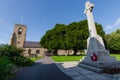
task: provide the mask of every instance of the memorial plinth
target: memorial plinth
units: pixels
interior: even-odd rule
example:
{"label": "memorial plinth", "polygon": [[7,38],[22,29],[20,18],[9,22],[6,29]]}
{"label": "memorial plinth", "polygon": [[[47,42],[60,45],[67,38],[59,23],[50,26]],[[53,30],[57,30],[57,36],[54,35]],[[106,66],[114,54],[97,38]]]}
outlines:
{"label": "memorial plinth", "polygon": [[[84,13],[86,14],[88,23],[89,33],[89,38],[87,40],[87,51],[86,55],[87,53],[86,57],[83,57],[85,58],[81,61],[80,62],[78,66],[88,69],[93,71],[103,73],[101,72],[109,73],[109,70],[114,69],[112,70],[116,70],[120,69],[120,63],[120,61],[117,61],[115,57],[111,57],[109,54],[109,52],[110,51],[106,50],[102,37],[100,37],[97,33],[94,20],[93,16],[92,11],[94,7],[94,4],[90,3],[90,1],[87,1],[85,5],[85,9]],[[120,73],[120,70],[118,71],[116,72],[119,73]]]}

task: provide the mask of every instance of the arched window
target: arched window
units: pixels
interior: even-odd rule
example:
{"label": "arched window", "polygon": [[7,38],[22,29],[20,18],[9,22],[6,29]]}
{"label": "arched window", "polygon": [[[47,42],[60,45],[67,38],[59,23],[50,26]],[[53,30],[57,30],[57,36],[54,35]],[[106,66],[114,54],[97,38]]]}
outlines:
{"label": "arched window", "polygon": [[18,34],[21,35],[22,33],[22,28],[19,28],[18,30]]}
{"label": "arched window", "polygon": [[20,44],[19,40],[18,43],[19,44]]}
{"label": "arched window", "polygon": [[31,49],[28,49],[28,53],[30,56],[31,52]]}

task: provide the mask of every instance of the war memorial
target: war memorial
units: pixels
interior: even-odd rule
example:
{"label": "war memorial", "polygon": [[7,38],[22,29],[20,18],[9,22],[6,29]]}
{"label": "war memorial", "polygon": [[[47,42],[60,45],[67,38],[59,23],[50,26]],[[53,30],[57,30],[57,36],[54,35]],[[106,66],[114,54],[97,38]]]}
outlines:
{"label": "war memorial", "polygon": [[117,73],[117,77],[120,77],[120,75],[118,75],[120,72],[120,61],[117,61],[115,57],[112,57],[108,54],[110,54],[109,51],[110,50],[106,50],[102,37],[100,37],[97,33],[95,25],[94,18],[92,13],[94,6],[95,5],[89,2],[91,1],[87,1],[85,4],[85,9],[84,14],[86,14],[88,23],[89,34],[89,38],[87,40],[87,50],[86,55],[87,53],[86,57],[83,57],[85,58],[81,61],[80,62],[78,66],[84,68],[98,73],[102,73],[114,76],[116,76]]}

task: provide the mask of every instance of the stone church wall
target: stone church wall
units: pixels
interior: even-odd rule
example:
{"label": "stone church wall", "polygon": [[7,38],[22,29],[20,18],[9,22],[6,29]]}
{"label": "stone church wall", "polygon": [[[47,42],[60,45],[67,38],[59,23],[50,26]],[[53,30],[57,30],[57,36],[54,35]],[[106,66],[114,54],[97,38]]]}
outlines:
{"label": "stone church wall", "polygon": [[75,52],[72,50],[67,50],[59,49],[57,52],[58,55],[71,55]]}
{"label": "stone church wall", "polygon": [[[45,50],[44,48],[23,48],[25,51],[23,53],[24,56],[29,57],[31,54],[31,56],[34,55],[40,56],[44,56]],[[38,51],[40,52],[37,52]]]}

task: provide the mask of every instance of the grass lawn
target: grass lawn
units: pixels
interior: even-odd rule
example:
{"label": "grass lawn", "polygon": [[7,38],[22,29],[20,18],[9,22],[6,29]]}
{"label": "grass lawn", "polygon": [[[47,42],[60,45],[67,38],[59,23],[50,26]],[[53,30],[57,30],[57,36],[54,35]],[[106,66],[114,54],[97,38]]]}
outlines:
{"label": "grass lawn", "polygon": [[[78,61],[84,57],[82,56],[52,56],[52,59],[57,62],[61,62],[74,61]],[[110,56],[115,56],[117,60],[120,60],[120,54],[110,54]]]}
{"label": "grass lawn", "polygon": [[117,60],[120,60],[120,54],[110,54],[110,56],[115,56]]}
{"label": "grass lawn", "polygon": [[78,61],[84,57],[82,56],[52,56],[52,59],[57,62],[61,62],[72,61]]}
{"label": "grass lawn", "polygon": [[40,56],[36,56],[38,57],[30,58],[33,62],[34,61],[38,60],[43,57]]}

